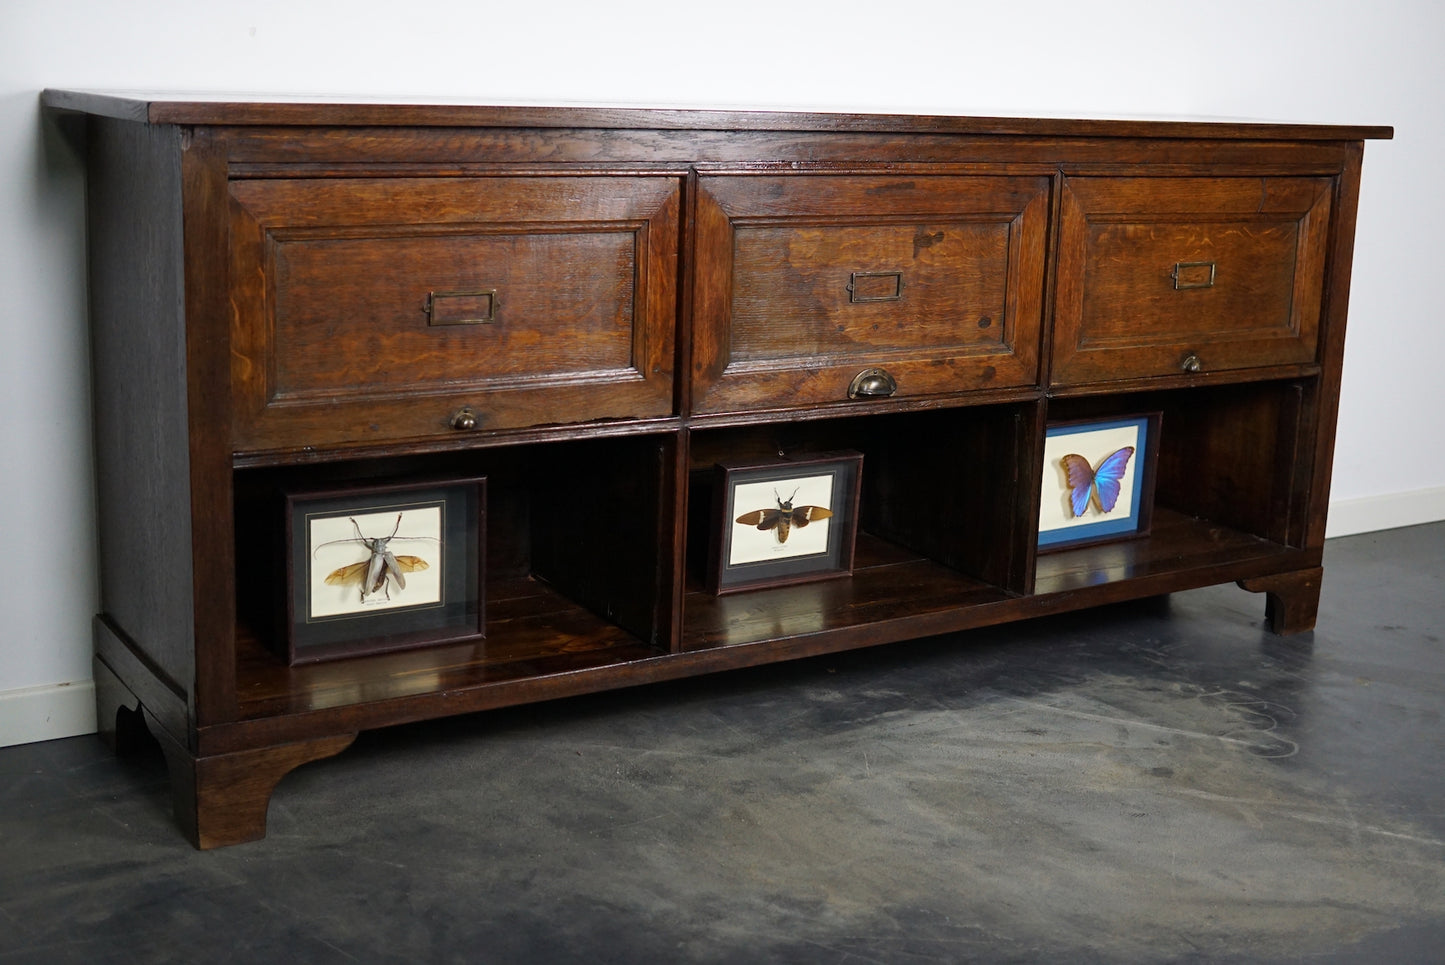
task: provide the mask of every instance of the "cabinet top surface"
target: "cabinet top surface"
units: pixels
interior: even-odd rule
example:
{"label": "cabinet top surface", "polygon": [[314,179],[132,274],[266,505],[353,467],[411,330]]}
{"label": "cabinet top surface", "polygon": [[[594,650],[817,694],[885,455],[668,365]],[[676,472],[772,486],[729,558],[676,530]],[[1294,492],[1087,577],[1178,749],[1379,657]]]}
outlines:
{"label": "cabinet top surface", "polygon": [[272,126],[504,127],[913,133],[1058,137],[1108,137],[1326,140],[1387,139],[1393,137],[1393,127],[1200,119],[993,117],[845,113],[765,110],[720,110],[616,106],[485,105],[467,101],[436,99],[425,101],[304,96],[46,89],[41,96],[45,107],[154,124]]}

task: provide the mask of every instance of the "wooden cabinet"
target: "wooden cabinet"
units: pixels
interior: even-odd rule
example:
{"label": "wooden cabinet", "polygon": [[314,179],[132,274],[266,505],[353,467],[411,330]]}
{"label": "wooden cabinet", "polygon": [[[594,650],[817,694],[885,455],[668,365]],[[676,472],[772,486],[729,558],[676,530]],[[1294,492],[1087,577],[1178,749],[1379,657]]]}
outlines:
{"label": "wooden cabinet", "polygon": [[[46,105],[88,115],[91,296],[103,593],[94,666],[103,733],[124,748],[144,721],[168,755],[178,819],[198,847],[261,837],[271,789],[293,767],[341,751],[364,729],[907,639],[1227,581],[1264,593],[1276,632],[1310,629],[1317,604],[1362,144],[1389,128],[159,99],[49,90]],[[451,477],[485,478],[485,637],[292,665],[275,641],[280,493]],[[705,581],[716,543],[715,466],[861,453],[852,575],[714,594]],[[1048,425],[1158,412],[1152,527],[1131,539],[1038,551]]]}

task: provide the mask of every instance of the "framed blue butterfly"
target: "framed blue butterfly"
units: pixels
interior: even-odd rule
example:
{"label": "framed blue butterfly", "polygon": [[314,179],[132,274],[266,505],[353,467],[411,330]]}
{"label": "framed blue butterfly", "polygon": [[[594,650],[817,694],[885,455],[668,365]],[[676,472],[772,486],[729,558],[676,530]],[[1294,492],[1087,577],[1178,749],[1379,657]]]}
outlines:
{"label": "framed blue butterfly", "polygon": [[1110,419],[1050,424],[1047,430],[1038,545],[1043,549],[1146,534],[1151,514],[1154,456],[1160,418],[1158,412]]}
{"label": "framed blue butterfly", "polygon": [[1082,517],[1088,509],[1091,499],[1098,511],[1107,514],[1115,509],[1121,490],[1121,483],[1130,460],[1136,450],[1135,446],[1125,446],[1108,455],[1096,470],[1091,468],[1088,460],[1081,455],[1070,453],[1061,457],[1061,463],[1066,475],[1070,492],[1071,509],[1075,517]]}

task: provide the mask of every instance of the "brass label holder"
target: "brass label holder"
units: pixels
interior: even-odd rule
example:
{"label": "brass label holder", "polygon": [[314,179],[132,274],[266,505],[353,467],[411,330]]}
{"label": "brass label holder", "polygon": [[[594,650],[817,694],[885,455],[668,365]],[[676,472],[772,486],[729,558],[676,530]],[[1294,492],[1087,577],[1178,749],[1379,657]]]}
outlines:
{"label": "brass label holder", "polygon": [[432,291],[428,293],[425,308],[429,326],[475,325],[492,323],[497,320],[498,301],[496,288],[461,291]]}
{"label": "brass label holder", "polygon": [[1183,262],[1175,264],[1169,274],[1175,290],[1187,290],[1211,288],[1215,285],[1216,267],[1215,262]]}
{"label": "brass label holder", "polygon": [[879,272],[851,272],[847,289],[850,303],[868,303],[900,300],[903,292],[903,280],[901,271],[881,271]]}

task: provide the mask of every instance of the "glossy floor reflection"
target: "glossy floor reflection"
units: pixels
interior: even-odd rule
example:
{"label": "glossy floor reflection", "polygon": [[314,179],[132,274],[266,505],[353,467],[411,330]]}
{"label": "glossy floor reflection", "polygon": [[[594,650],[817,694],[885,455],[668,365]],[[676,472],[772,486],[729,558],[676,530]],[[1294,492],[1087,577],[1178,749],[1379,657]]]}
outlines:
{"label": "glossy floor reflection", "polygon": [[273,796],[266,841],[208,853],[193,852],[173,825],[160,757],[119,763],[92,737],[0,749],[0,962],[244,962],[1440,962],[1445,939],[1445,523],[1330,542],[1319,628],[1311,635],[1277,639],[1262,629],[1263,599],[1228,586],[995,630],[361,736],[351,751],[293,772]]}

